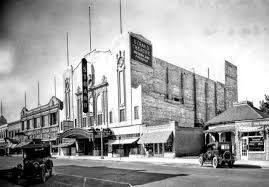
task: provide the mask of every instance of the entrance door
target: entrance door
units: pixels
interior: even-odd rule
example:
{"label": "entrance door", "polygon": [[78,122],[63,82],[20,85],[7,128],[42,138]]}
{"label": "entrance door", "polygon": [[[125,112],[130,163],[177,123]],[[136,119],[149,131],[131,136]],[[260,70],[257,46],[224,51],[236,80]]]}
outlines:
{"label": "entrance door", "polygon": [[242,144],[241,155],[241,159],[243,160],[247,160],[248,158],[248,137],[244,137],[242,138],[242,142],[241,146]]}

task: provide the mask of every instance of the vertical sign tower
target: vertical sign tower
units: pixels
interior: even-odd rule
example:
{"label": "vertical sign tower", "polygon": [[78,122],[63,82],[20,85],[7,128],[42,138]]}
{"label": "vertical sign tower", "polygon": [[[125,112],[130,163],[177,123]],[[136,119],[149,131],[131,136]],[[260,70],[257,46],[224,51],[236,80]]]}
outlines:
{"label": "vertical sign tower", "polygon": [[87,72],[87,61],[84,57],[82,60],[82,90],[83,102],[82,100],[83,104],[83,111],[84,113],[88,113],[88,87]]}

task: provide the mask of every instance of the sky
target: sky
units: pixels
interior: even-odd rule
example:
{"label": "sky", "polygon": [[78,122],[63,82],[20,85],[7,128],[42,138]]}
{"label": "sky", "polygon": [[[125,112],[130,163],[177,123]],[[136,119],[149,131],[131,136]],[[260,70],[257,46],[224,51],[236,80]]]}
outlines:
{"label": "sky", "polygon": [[[269,77],[269,0],[168,0],[122,0],[122,24],[124,33],[130,31],[141,34],[151,41],[153,45],[153,55],[168,62],[190,70],[194,69],[195,73],[206,76],[208,67],[210,71],[210,78],[224,83],[224,61],[226,60],[238,66],[238,89],[239,101],[246,100],[253,101],[255,106],[259,108],[259,101],[264,99],[264,94],[269,94],[269,87],[266,82]],[[27,108],[37,107],[38,103],[37,90],[38,80],[40,85],[40,101],[41,105],[48,103],[50,98],[54,95],[54,77],[56,77],[56,96],[63,100],[63,73],[67,66],[66,43],[66,32],[69,36],[69,63],[76,66],[83,56],[90,51],[89,22],[89,6],[91,6],[92,49],[107,50],[111,48],[113,39],[120,34],[119,13],[119,0],[0,0],[0,98],[3,103],[3,112],[8,122],[20,119],[20,112],[24,105],[24,93],[27,93]]]}

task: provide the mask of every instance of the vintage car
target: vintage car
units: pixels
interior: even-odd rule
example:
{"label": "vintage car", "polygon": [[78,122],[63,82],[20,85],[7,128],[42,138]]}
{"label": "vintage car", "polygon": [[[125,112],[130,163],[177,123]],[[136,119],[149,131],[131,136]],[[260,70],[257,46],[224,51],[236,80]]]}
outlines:
{"label": "vintage car", "polygon": [[53,163],[51,159],[49,158],[51,157],[50,152],[50,147],[49,143],[45,143],[40,141],[34,141],[22,147],[23,151],[23,165],[18,163],[17,167],[13,168],[12,171],[12,176],[15,183],[19,183],[19,179],[24,179],[28,180],[39,179],[44,183],[46,181],[47,175],[51,176],[52,175]]}
{"label": "vintage car", "polygon": [[199,158],[199,162],[200,166],[203,166],[203,164],[207,164],[208,163],[212,164],[214,168],[217,168],[226,164],[228,164],[229,167],[233,167],[235,160],[234,156],[232,153],[232,147],[231,142],[215,142],[211,143],[206,146],[206,150],[201,154]]}

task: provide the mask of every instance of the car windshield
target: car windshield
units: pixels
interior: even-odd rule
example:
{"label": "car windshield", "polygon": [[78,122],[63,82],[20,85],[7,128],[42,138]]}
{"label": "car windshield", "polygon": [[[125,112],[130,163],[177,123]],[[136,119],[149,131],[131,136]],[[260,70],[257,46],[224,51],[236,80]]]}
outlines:
{"label": "car windshield", "polygon": [[222,150],[227,149],[231,148],[230,147],[229,144],[222,144],[221,147]]}

